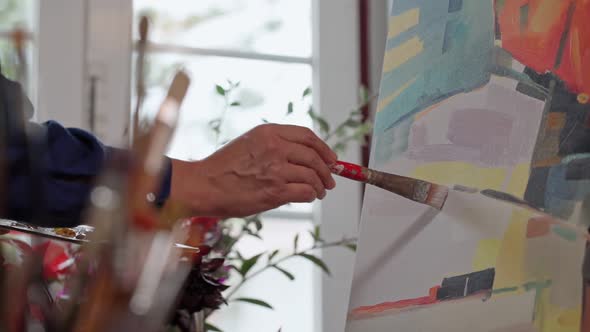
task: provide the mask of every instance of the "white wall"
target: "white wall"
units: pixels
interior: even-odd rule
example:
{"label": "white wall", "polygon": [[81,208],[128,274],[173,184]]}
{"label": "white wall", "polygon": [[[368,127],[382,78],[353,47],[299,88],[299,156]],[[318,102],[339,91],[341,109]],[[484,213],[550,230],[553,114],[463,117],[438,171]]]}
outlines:
{"label": "white wall", "polygon": [[[358,6],[356,0],[315,0],[316,29],[314,45],[314,64],[315,68],[314,89],[315,103],[324,117],[331,123],[337,123],[346,118],[348,112],[358,104],[359,70]],[[332,270],[333,277],[322,276],[321,288],[322,309],[316,322],[321,325],[315,330],[325,332],[340,332],[344,330],[345,317],[347,309],[354,259],[354,254],[344,249],[325,250],[323,257]],[[351,181],[337,179],[337,188],[322,203],[317,220],[321,221],[324,239],[340,239],[343,235],[356,236],[360,214],[361,186]],[[340,158],[353,162],[360,162],[360,149],[351,147],[348,154]]]}
{"label": "white wall", "polygon": [[[95,110],[97,114],[93,131],[106,144],[117,146],[126,146],[127,142],[123,134],[130,117],[130,107],[132,35],[133,7],[132,0],[88,0],[88,15],[87,64],[88,78],[93,77],[97,78]],[[91,91],[87,90],[87,94]]]}
{"label": "white wall", "polygon": [[[39,121],[56,120],[69,127],[76,127],[93,130],[106,144],[123,146],[123,130],[130,110],[129,91],[130,87],[131,35],[132,0],[39,0],[38,51],[38,64],[39,76],[37,117]],[[95,128],[90,128],[89,100],[91,75],[98,76],[96,108],[97,117]],[[108,118],[100,115],[109,114]]]}
{"label": "white wall", "polygon": [[85,0],[39,0],[38,48],[38,71],[39,83],[37,87],[38,95],[38,101],[37,118],[41,121],[52,119],[58,120],[67,126],[73,126],[87,128],[87,123],[80,111],[85,105],[84,90],[85,78],[84,74],[85,58],[84,54],[85,32],[83,28],[85,24]]}
{"label": "white wall", "polygon": [[[323,115],[332,123],[336,123],[346,117],[349,110],[358,104],[358,91],[360,79],[359,27],[358,4],[357,0],[316,0],[315,18],[322,17],[316,23],[316,38],[314,42],[314,64],[315,68],[314,89],[315,103]],[[354,263],[354,254],[345,250],[337,249],[324,251],[323,258],[332,270],[333,277],[322,276],[320,285],[322,309],[318,316],[316,330],[324,332],[344,332],[346,315],[348,309],[350,288]],[[361,186],[348,180],[337,179],[337,188],[322,203],[315,220],[321,221],[324,239],[338,239],[344,236],[357,236],[361,209]],[[384,50],[387,33],[387,21],[389,10],[388,0],[370,0],[370,51],[371,89],[374,93],[379,91]],[[350,148],[348,153],[340,158],[352,162],[361,162],[360,146]]]}

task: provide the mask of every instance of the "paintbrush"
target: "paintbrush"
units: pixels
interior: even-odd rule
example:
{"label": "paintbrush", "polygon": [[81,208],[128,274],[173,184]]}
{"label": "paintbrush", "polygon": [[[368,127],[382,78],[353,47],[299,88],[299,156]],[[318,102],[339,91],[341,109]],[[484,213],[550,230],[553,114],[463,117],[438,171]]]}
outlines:
{"label": "paintbrush", "polygon": [[[449,187],[425,181],[393,174],[373,170],[362,166],[340,161],[329,167],[334,174],[353,180],[374,185],[381,188],[414,201],[431,206],[439,210],[442,210],[449,194]],[[491,189],[487,189],[481,190],[461,185],[455,185],[452,189],[456,191],[474,194],[480,194],[489,199],[497,200],[519,208],[531,210],[538,215],[547,217],[551,219],[552,223],[571,230],[582,236],[590,242],[590,235],[582,228],[578,226],[559,219],[533,206],[529,203],[511,194]]]}
{"label": "paintbrush", "polygon": [[137,47],[136,72],[135,84],[136,92],[136,102],[135,109],[133,113],[133,117],[132,124],[128,124],[125,133],[129,135],[129,131],[132,130],[133,142],[135,141],[140,133],[139,119],[141,108],[142,108],[146,93],[145,80],[145,58],[147,49],[149,28],[149,21],[146,16],[142,16],[139,25],[139,41]]}
{"label": "paintbrush", "polygon": [[442,210],[449,192],[448,187],[421,180],[378,171],[354,164],[340,161],[330,166],[332,173],[353,180],[373,185],[396,194],[404,197],[413,201],[431,206],[439,210]]}
{"label": "paintbrush", "polygon": [[180,107],[184,99],[190,84],[190,78],[185,72],[179,71],[175,76],[166,98],[162,104],[156,117],[155,123],[147,134],[136,138],[134,150],[138,168],[131,174],[132,188],[130,201],[132,211],[141,213],[148,211],[151,203],[146,200],[146,195],[153,197],[158,188],[165,159],[164,155],[176,128]]}

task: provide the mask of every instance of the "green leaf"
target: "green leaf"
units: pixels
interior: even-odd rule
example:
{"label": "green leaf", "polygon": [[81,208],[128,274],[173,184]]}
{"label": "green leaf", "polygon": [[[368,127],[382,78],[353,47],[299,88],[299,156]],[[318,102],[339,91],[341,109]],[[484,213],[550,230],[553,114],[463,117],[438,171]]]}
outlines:
{"label": "green leaf", "polygon": [[346,130],[345,126],[340,126],[335,132],[336,137],[341,138],[345,136],[346,136]]}
{"label": "green leaf", "polygon": [[258,239],[263,240],[262,238],[258,233],[251,230],[247,227],[244,227],[244,232],[249,235]]}
{"label": "green leaf", "polygon": [[261,119],[263,123],[267,124],[270,123],[267,119],[263,118]]}
{"label": "green leaf", "polygon": [[347,144],[343,142],[342,142],[335,144],[332,148],[332,150],[338,154],[338,153],[342,153],[346,151],[347,147]]}
{"label": "green leaf", "polygon": [[309,87],[305,89],[302,95],[302,98],[304,98],[310,95],[311,95],[312,91],[311,87]]}
{"label": "green leaf", "polygon": [[288,109],[286,115],[289,115],[293,113],[294,111],[294,106],[293,102],[289,102],[288,107]]}
{"label": "green leaf", "polygon": [[330,126],[326,120],[314,112],[311,108],[308,112],[308,114],[313,121],[313,122],[319,126],[320,131],[324,134],[328,134],[330,131]]}
{"label": "green leaf", "polygon": [[357,245],[353,244],[347,244],[346,247],[352,251],[355,252],[357,251]]}
{"label": "green leaf", "polygon": [[232,103],[231,102],[230,107],[236,107],[241,106],[241,103],[237,101]]}
{"label": "green leaf", "polygon": [[345,126],[353,128],[356,128],[362,125],[363,123],[361,121],[357,121],[357,120],[350,118],[352,119],[348,119],[345,123]]}
{"label": "green leaf", "polygon": [[323,118],[318,116],[317,121],[320,127],[320,131],[324,133],[324,134],[328,134],[330,131],[330,126],[328,122]]}
{"label": "green leaf", "polygon": [[221,96],[226,96],[227,92],[222,86],[218,85],[216,85],[216,90],[217,94],[219,94]]}
{"label": "green leaf", "polygon": [[359,89],[359,94],[361,105],[365,106],[368,103],[369,99],[369,92],[366,86],[362,85],[361,86]]}
{"label": "green leaf", "polygon": [[298,256],[302,257],[310,261],[322,269],[327,275],[331,275],[331,273],[329,269],[325,263],[319,258],[315,256],[308,254],[300,253],[302,254],[298,254]]}
{"label": "green leaf", "polygon": [[208,323],[205,323],[205,331],[222,332],[223,332],[222,330],[215,326]]}
{"label": "green leaf", "polygon": [[254,219],[254,223],[256,227],[257,231],[261,231],[263,229],[263,225],[261,220],[259,218],[255,218],[257,219]]}
{"label": "green leaf", "polygon": [[239,298],[235,300],[235,301],[248,303],[264,307],[269,309],[274,310],[274,309],[271,305],[264,301],[256,299],[248,298]]}
{"label": "green leaf", "polygon": [[319,226],[315,226],[313,231],[309,231],[309,233],[316,243],[317,242],[321,242],[322,240],[320,234],[320,228]]}
{"label": "green leaf", "polygon": [[252,257],[244,261],[240,270],[240,274],[243,276],[246,276],[247,274],[258,261],[262,254],[258,254],[258,255]]}
{"label": "green leaf", "polygon": [[315,242],[318,242],[319,239],[315,236],[315,233],[313,231],[309,231],[310,236],[312,237]]}
{"label": "green leaf", "polygon": [[275,250],[270,254],[268,259],[270,263],[273,260],[279,252],[278,248],[277,250]]}
{"label": "green leaf", "polygon": [[365,123],[359,127],[353,135],[354,139],[359,140],[364,139],[366,135],[368,135],[372,130],[372,125],[368,123]]}
{"label": "green leaf", "polygon": [[295,253],[298,249],[299,235],[299,234],[297,234],[294,239],[294,243],[293,246]]}
{"label": "green leaf", "polygon": [[280,272],[287,277],[290,281],[294,281],[295,280],[295,276],[291,273],[290,272],[275,265],[272,266],[272,267]]}

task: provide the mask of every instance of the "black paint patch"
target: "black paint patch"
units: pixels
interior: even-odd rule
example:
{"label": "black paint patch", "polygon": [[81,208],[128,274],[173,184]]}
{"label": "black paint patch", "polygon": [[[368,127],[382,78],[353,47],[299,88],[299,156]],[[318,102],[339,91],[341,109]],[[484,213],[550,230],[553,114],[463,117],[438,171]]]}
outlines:
{"label": "black paint patch", "polygon": [[491,293],[495,277],[495,268],[491,268],[485,270],[463,275],[443,279],[441,287],[437,292],[437,300],[447,300],[460,298],[487,291]]}
{"label": "black paint patch", "polygon": [[570,161],[567,165],[566,174],[566,180],[585,180],[590,179],[590,157],[586,158]]}
{"label": "black paint patch", "polygon": [[461,10],[463,6],[463,0],[450,0],[449,3],[449,13],[451,13],[456,12]]}
{"label": "black paint patch", "polygon": [[486,189],[481,191],[483,195],[503,201],[509,202],[511,203],[523,205],[530,206],[530,204],[524,200],[517,197],[508,193],[498,191],[490,189]]}

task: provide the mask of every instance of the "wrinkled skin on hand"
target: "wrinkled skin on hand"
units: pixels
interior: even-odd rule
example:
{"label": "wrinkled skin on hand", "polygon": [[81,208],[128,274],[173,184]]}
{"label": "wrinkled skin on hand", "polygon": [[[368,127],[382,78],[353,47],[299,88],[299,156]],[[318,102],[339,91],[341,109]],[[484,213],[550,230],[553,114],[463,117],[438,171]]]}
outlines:
{"label": "wrinkled skin on hand", "polygon": [[337,160],[336,154],[319,138],[309,129],[297,126],[268,124],[259,126],[231,142],[209,157],[201,161],[191,162],[173,160],[173,169],[171,198],[185,204],[198,215],[221,217],[244,217],[272,209],[290,203],[312,202],[317,199],[323,199],[326,195],[326,190],[334,189],[335,183],[328,166]]}

